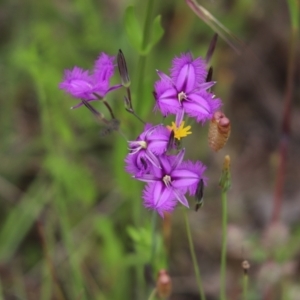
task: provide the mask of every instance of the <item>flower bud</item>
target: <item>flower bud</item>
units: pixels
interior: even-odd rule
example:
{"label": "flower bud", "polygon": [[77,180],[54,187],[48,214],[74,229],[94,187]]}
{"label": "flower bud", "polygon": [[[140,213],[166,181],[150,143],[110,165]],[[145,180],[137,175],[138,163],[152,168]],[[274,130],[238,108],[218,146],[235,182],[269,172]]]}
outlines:
{"label": "flower bud", "polygon": [[210,82],[212,79],[213,72],[213,68],[211,67],[210,67],[207,74],[206,78],[206,82]]}
{"label": "flower bud", "polygon": [[209,46],[206,56],[206,63],[210,63],[208,62],[210,61],[215,49],[217,42],[218,38],[218,34],[215,34],[212,39]]}
{"label": "flower bud", "polygon": [[160,298],[164,299],[170,296],[172,288],[172,286],[171,279],[166,270],[163,269],[159,271],[158,277],[156,285],[157,293]]}
{"label": "flower bud", "polygon": [[231,128],[230,120],[220,111],[216,111],[218,112],[215,112],[209,126],[208,139],[210,148],[215,151],[218,151],[224,147],[228,139],[230,134]]}
{"label": "flower bud", "polygon": [[198,210],[203,204],[204,185],[204,183],[203,179],[200,179],[199,183],[197,187],[196,194],[195,193],[196,204],[195,211],[199,211]]}
{"label": "flower bud", "polygon": [[120,49],[117,56],[117,62],[120,75],[121,79],[122,85],[127,88],[129,87],[131,83],[129,75],[127,68],[126,61],[122,51]]}

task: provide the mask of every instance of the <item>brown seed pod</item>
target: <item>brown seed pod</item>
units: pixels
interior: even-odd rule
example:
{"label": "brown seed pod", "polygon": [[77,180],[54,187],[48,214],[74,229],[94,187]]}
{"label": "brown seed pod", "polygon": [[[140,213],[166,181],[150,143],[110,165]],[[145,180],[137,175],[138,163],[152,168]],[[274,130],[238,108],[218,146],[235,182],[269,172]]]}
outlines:
{"label": "brown seed pod", "polygon": [[218,151],[224,147],[228,139],[230,134],[231,128],[230,120],[226,117],[224,113],[218,111],[214,113],[213,117],[210,122],[208,136],[208,140],[210,148],[215,151]]}
{"label": "brown seed pod", "polygon": [[158,296],[163,299],[165,299],[169,297],[171,293],[172,289],[172,284],[171,279],[169,275],[166,270],[163,269],[159,271],[159,272],[156,284],[156,288]]}
{"label": "brown seed pod", "polygon": [[242,267],[245,275],[248,274],[248,270],[250,269],[250,265],[248,261],[246,260],[245,259],[242,263]]}

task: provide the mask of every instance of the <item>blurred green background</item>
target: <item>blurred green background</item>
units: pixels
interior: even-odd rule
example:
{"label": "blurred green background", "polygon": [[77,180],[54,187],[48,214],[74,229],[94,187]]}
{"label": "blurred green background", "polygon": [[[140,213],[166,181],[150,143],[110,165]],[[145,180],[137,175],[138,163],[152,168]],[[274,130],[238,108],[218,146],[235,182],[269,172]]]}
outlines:
{"label": "blurred green background", "polygon": [[[124,22],[125,9],[132,4],[141,30],[147,14],[147,1],[107,0],[86,0],[40,1],[1,0],[0,5],[0,99],[1,103],[0,198],[0,300],[21,299],[147,299],[157,273],[162,268],[168,269],[173,282],[172,299],[199,299],[180,208],[171,217],[158,221],[156,254],[150,273],[145,267],[150,262],[152,237],[151,226],[152,214],[142,206],[141,191],[144,184],[134,182],[124,170],[124,160],[127,150],[126,141],[116,133],[103,137],[100,133],[102,127],[85,107],[69,110],[78,102],[57,88],[65,70],[75,66],[90,69],[101,51],[115,56],[120,48],[125,55],[132,81],[133,101],[143,119],[159,123],[162,117],[153,114],[153,83],[157,80],[156,69],[167,72],[175,55],[191,50],[195,56],[205,56],[214,31],[193,13],[184,1],[154,1],[152,20],[160,14],[164,35],[146,57],[145,71],[141,73],[139,54],[128,39]],[[295,62],[296,75],[291,120],[292,125],[281,221],[274,228],[269,226],[278,160],[278,150],[290,44],[290,24],[288,6],[286,1],[212,0],[201,2],[221,23],[242,40],[244,44],[238,44],[241,54],[237,54],[224,40],[219,39],[212,61],[214,69],[213,80],[218,81],[213,91],[224,101],[223,110],[232,120],[232,136],[225,148],[216,154],[209,150],[207,142],[207,126],[193,124],[193,134],[186,139],[187,156],[191,159],[201,159],[208,167],[206,176],[210,179],[205,193],[204,207],[196,213],[191,209],[189,215],[207,299],[218,299],[221,229],[220,195],[218,181],[225,153],[231,155],[233,188],[229,193],[228,264],[227,279],[229,299],[241,299],[242,259],[248,259],[252,267],[250,273],[249,299],[299,299],[300,201],[299,181],[300,177],[299,152],[300,148],[299,119],[299,58]],[[143,126],[124,110],[123,98],[125,91],[119,90],[109,94],[108,98],[126,136],[132,140]],[[100,103],[94,103],[96,108],[106,114]],[[114,84],[120,80],[115,75]]]}

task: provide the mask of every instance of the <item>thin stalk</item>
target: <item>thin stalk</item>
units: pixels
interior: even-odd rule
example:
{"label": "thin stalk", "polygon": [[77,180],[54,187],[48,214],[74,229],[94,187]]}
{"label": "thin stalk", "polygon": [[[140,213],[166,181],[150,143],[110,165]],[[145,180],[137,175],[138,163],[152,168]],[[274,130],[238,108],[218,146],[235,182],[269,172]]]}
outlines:
{"label": "thin stalk", "polygon": [[141,118],[136,114],[134,110],[130,108],[126,108],[126,111],[133,115],[135,117],[142,123],[145,125],[147,123],[141,119],[143,118]]}
{"label": "thin stalk", "polygon": [[189,246],[192,258],[194,269],[196,277],[197,284],[199,291],[200,298],[201,300],[205,300],[205,296],[202,284],[202,282],[199,267],[196,256],[193,242],[192,240],[191,231],[187,215],[186,209],[183,209],[186,228]]}
{"label": "thin stalk", "polygon": [[248,279],[249,281],[248,270],[250,269],[250,265],[248,261],[247,260],[243,260],[242,265],[243,270],[242,287],[242,300],[247,300],[248,298]]}
{"label": "thin stalk", "polygon": [[152,234],[152,240],[151,251],[150,260],[150,264],[153,265],[156,251],[156,235],[157,217],[157,212],[155,211],[153,211],[152,216]]}
{"label": "thin stalk", "polygon": [[156,288],[154,288],[150,294],[148,298],[148,300],[154,300],[156,295]]}
{"label": "thin stalk", "polygon": [[142,102],[143,92],[143,81],[145,77],[146,64],[147,56],[140,56],[139,59],[137,69],[137,73],[138,75],[136,79],[136,98],[137,100],[135,106],[135,110],[136,110],[138,114],[140,114]]}
{"label": "thin stalk", "polygon": [[227,240],[227,193],[226,191],[222,191],[221,197],[222,201],[222,244],[221,257],[220,286],[220,300],[226,300],[226,260]]}
{"label": "thin stalk", "polygon": [[127,96],[127,98],[129,102],[129,107],[132,111],[133,110],[132,101],[131,95],[131,91],[130,88],[126,88]]}
{"label": "thin stalk", "polygon": [[279,154],[280,160],[275,182],[275,188],[273,204],[273,209],[271,219],[271,223],[275,223],[279,221],[282,206],[283,190],[286,174],[287,153],[290,135],[290,125],[291,115],[292,99],[294,88],[294,81],[296,61],[296,54],[298,39],[299,9],[299,5],[297,0],[288,0],[287,2],[290,12],[291,25],[289,54],[288,59],[287,74],[286,91],[285,89],[284,104],[283,115],[281,127],[281,136],[279,148]]}
{"label": "thin stalk", "polygon": [[[147,58],[147,55],[140,55],[138,63],[137,73],[136,80],[136,99],[138,99],[137,103],[136,104],[136,110],[139,115],[140,112],[140,108],[142,104],[141,100],[143,95],[143,91],[145,75]],[[156,0],[148,0],[146,11],[145,21],[143,29],[142,49],[145,49],[148,44],[150,37],[150,32],[152,23],[154,7],[154,1]]]}
{"label": "thin stalk", "polygon": [[112,119],[115,119],[115,117],[111,107],[107,102],[106,100],[103,100],[104,105],[106,106],[110,114]]}
{"label": "thin stalk", "polygon": [[242,284],[243,294],[242,298],[243,300],[247,300],[248,298],[248,273],[246,272],[244,272]]}
{"label": "thin stalk", "polygon": [[[140,112],[142,103],[143,95],[144,80],[146,75],[146,63],[148,55],[140,55],[139,58],[135,81],[136,83],[136,96],[135,94],[137,100],[135,106],[135,111],[139,116]],[[142,48],[146,47],[149,41],[150,37],[149,35],[151,27],[151,23],[153,16],[154,0],[148,0],[145,12],[145,16],[144,20],[145,20],[143,27],[143,33]],[[133,218],[136,224],[138,224],[140,220],[140,200],[139,202],[134,204],[133,214]],[[134,131],[133,133],[135,136],[136,134]]]}
{"label": "thin stalk", "polygon": [[[139,116],[141,106],[143,103],[142,98],[143,100],[143,93],[144,81],[146,74],[146,63],[148,55],[140,55],[139,58],[135,79],[135,88],[136,86],[135,95],[135,99],[137,99],[136,103],[132,103],[135,105],[135,111]],[[145,20],[143,27],[143,33],[142,48],[146,47],[149,41],[150,37],[149,35],[151,27],[151,23],[153,16],[154,0],[148,0],[147,3],[144,20]],[[134,205],[133,214],[133,218],[136,224],[138,224],[140,220],[140,206],[141,208],[140,202]],[[136,131],[132,133],[136,136]]]}
{"label": "thin stalk", "polygon": [[[153,288],[152,283],[153,285],[153,270],[155,270],[155,260],[157,241],[156,236],[157,218],[157,212],[153,211],[152,214],[151,227],[152,237],[150,253],[149,266],[150,267],[149,272],[150,272],[149,276],[151,276],[149,281],[147,280],[149,290],[150,292]],[[146,278],[148,277],[146,276],[145,276]]]}
{"label": "thin stalk", "polygon": [[[135,105],[135,110],[139,116],[140,113],[142,102],[142,98],[143,100],[144,83],[146,68],[147,55],[145,56],[140,55],[138,63],[137,71],[135,80],[136,92],[135,96],[137,100],[133,105]],[[143,33],[142,48],[144,49],[147,45],[150,37],[149,35],[151,27],[151,23],[153,15],[154,0],[148,0],[146,7],[144,20],[145,20],[143,27]],[[137,288],[137,298],[141,300],[141,289],[144,285],[145,282],[143,276],[143,271],[141,266],[136,266],[135,270],[136,276],[136,285],[141,288]],[[141,222],[141,206],[140,201],[138,197],[136,197],[136,201],[133,203],[133,207],[132,211],[134,223],[137,227]],[[136,135],[136,129],[133,129],[133,134]],[[131,99],[131,95],[127,95],[130,97]]]}
{"label": "thin stalk", "polygon": [[221,188],[222,215],[222,240],[221,259],[220,282],[220,300],[226,300],[226,261],[227,239],[227,191],[230,189],[231,185],[230,162],[230,157],[231,156],[227,155],[224,157],[224,161],[220,179],[219,184]]}

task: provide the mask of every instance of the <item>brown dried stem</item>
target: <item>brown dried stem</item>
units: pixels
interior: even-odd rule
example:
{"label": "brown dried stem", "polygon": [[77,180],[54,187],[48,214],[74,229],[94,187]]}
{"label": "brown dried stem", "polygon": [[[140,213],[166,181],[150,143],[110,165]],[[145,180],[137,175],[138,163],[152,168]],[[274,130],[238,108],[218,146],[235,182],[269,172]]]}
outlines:
{"label": "brown dried stem", "polygon": [[283,117],[281,127],[281,135],[279,149],[279,166],[277,172],[273,202],[273,209],[271,219],[271,223],[276,223],[280,218],[280,214],[282,206],[283,190],[286,175],[287,153],[290,136],[290,123],[291,115],[292,99],[294,87],[295,63],[296,58],[297,40],[298,32],[297,28],[292,27],[291,33],[289,58],[287,70],[287,78],[286,89],[284,99],[284,104]]}

